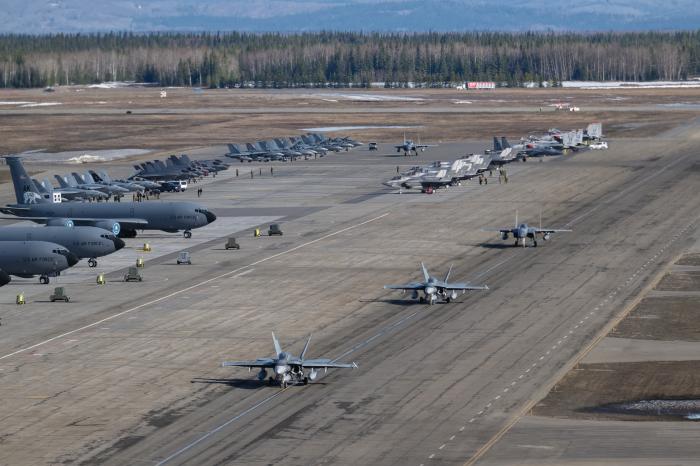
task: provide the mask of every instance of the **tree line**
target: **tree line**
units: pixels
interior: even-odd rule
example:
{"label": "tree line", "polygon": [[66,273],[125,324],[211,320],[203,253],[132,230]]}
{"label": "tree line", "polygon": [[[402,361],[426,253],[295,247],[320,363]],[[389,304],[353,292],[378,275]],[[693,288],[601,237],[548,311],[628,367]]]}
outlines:
{"label": "tree line", "polygon": [[492,32],[393,34],[385,33],[325,32],[292,34],[270,33],[163,33],[141,34],[118,32],[98,34],[0,35],[0,87],[20,88],[119,81],[132,81],[170,86],[228,87],[250,84],[275,87],[349,85],[367,86],[371,83],[453,83],[467,81],[494,81],[514,86],[529,82],[577,80],[590,81],[620,80],[625,81],[680,80],[700,75],[700,31],[603,33],[514,33]]}

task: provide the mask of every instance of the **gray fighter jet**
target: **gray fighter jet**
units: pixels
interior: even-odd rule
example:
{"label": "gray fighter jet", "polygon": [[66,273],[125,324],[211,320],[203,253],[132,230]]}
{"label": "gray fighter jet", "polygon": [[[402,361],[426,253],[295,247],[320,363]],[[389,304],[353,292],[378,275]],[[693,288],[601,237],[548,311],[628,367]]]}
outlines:
{"label": "gray fighter jet", "polygon": [[88,258],[89,267],[97,267],[97,262],[96,258],[108,255],[124,247],[124,241],[113,234],[101,228],[86,226],[47,226],[43,227],[29,226],[9,226],[0,228],[0,242],[9,241],[43,241],[57,244],[66,248],[79,259]]}
{"label": "gray fighter jet", "polygon": [[526,240],[530,239],[532,246],[537,247],[537,235],[541,235],[543,240],[546,241],[550,239],[553,233],[566,232],[570,232],[573,230],[567,229],[562,229],[542,228],[540,219],[540,227],[535,227],[531,226],[526,223],[522,223],[518,224],[518,214],[516,210],[514,227],[510,228],[496,229],[483,229],[483,231],[496,231],[501,233],[501,240],[508,240],[511,234],[515,240],[514,245],[516,247],[522,244],[522,247],[526,247]]}
{"label": "gray fighter jet", "polygon": [[84,175],[82,175],[76,172],[72,172],[71,174],[78,184],[77,186],[84,189],[89,189],[101,191],[113,196],[119,196],[128,192],[127,189],[117,186],[104,183],[97,183],[87,171]]}
{"label": "gray fighter jet", "polygon": [[54,243],[39,241],[0,241],[0,287],[10,282],[10,275],[18,276],[22,278],[30,278],[39,274],[41,284],[49,284],[49,276],[57,276],[62,271],[76,264],[80,259],[64,247]]}
{"label": "gray fighter jet", "polygon": [[[422,262],[421,266],[424,282],[413,282],[402,285],[387,285],[383,287],[387,289],[402,290],[402,292],[411,291],[413,299],[419,299],[420,303],[434,304],[440,298],[444,299],[447,303],[458,298],[458,292],[464,293],[468,290],[489,290],[488,286],[471,285],[470,283],[450,283],[448,282],[452,269],[452,265],[443,280],[431,276]],[[422,290],[424,296],[419,296]]]}
{"label": "gray fighter jet", "polygon": [[[312,337],[309,337],[299,357],[283,351],[273,332],[272,337],[275,349],[275,357],[245,361],[223,362],[222,367],[246,367],[250,370],[255,367],[260,369],[257,375],[258,380],[263,381],[268,375],[266,370],[270,369],[272,373],[267,382],[271,385],[276,381],[285,389],[290,383],[301,383],[305,385],[317,378],[319,369],[338,368],[357,368],[357,363],[336,363],[329,359],[305,359],[306,354]],[[310,369],[307,375],[304,369]]]}
{"label": "gray fighter jet", "polygon": [[84,190],[76,188],[55,188],[46,177],[42,183],[33,178],[33,181],[37,189],[45,199],[53,199],[54,193],[59,193],[62,199],[71,200],[105,200],[109,198],[108,195],[99,191],[88,190]]}
{"label": "gray fighter jet", "polygon": [[104,171],[100,171],[99,173],[94,170],[89,170],[89,174],[91,175],[93,180],[98,183],[103,183],[109,185],[114,185],[126,189],[130,192],[139,192],[143,193],[146,189],[143,185],[132,182],[121,181],[117,180],[112,180],[108,174]]}
{"label": "gray fighter jet", "polygon": [[394,146],[400,154],[401,151],[403,151],[405,156],[410,155],[412,151],[417,157],[418,153],[418,150],[424,151],[427,147],[435,147],[435,145],[421,144],[419,143],[417,144],[413,141],[409,139],[407,140],[404,133],[403,143],[399,145]]}
{"label": "gray fighter jet", "polygon": [[[64,192],[67,194],[66,198],[69,199],[76,196],[93,200],[108,199],[109,195],[102,191],[78,187],[77,183],[74,179],[58,175],[54,175],[55,179],[58,181],[60,188],[53,191],[60,192],[63,197]],[[47,179],[44,182],[44,186],[48,191],[48,187],[51,186]]]}
{"label": "gray fighter jet", "polygon": [[16,196],[17,204],[0,208],[0,212],[16,216],[39,223],[54,225],[69,224],[94,226],[112,231],[116,235],[123,237],[136,237],[136,230],[159,230],[167,232],[183,231],[186,238],[192,237],[191,230],[204,226],[216,220],[216,216],[202,205],[186,202],[143,202],[115,203],[55,203],[42,197],[27,174],[19,158],[15,157],[5,157],[10,168]]}

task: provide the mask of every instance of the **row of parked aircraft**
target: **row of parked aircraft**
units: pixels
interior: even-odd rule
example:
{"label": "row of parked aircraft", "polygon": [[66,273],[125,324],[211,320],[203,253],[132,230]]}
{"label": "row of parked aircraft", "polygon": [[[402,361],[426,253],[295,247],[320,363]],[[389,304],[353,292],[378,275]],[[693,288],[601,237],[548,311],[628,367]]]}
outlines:
{"label": "row of parked aircraft", "polygon": [[[48,195],[40,190],[40,184],[30,178],[18,157],[6,157],[5,162],[9,165],[17,202],[0,208],[1,213],[14,216],[5,218],[27,220],[46,225],[42,228],[17,226],[0,228],[0,286],[10,283],[10,275],[27,278],[39,275],[40,283],[49,283],[49,278],[74,265],[85,257],[91,267],[97,266],[97,258],[110,254],[124,247],[123,237],[135,237],[137,230],[158,230],[172,233],[182,231],[186,238],[192,237],[191,231],[216,221],[216,215],[201,205],[189,202],[108,203],[62,202],[62,195]],[[78,187],[97,190],[106,189],[116,190],[119,185],[112,185],[108,188],[93,178],[93,182]],[[99,179],[104,183],[110,183],[103,175]],[[79,177],[73,176],[77,183]]]}
{"label": "row of parked aircraft", "polygon": [[532,136],[518,144],[512,146],[505,137],[499,138],[493,137],[493,147],[482,154],[471,154],[452,161],[436,161],[424,166],[415,166],[384,182],[384,185],[398,190],[419,188],[425,193],[432,193],[434,189],[458,185],[463,181],[477,177],[484,172],[518,160],[525,161],[530,157],[538,157],[552,155],[562,155],[564,150],[577,150],[588,142],[602,138],[602,127],[600,123],[593,123],[585,130],[577,130],[565,132],[554,129],[550,130],[547,135],[538,137]]}
{"label": "row of parked aircraft", "polygon": [[299,158],[307,159],[318,156],[322,157],[330,151],[338,152],[360,146],[364,144],[347,137],[329,138],[324,135],[316,133],[308,133],[297,137],[277,138],[265,141],[260,141],[245,144],[245,150],[236,144],[228,144],[229,151],[225,156],[244,162],[262,161],[262,162],[295,160]]}

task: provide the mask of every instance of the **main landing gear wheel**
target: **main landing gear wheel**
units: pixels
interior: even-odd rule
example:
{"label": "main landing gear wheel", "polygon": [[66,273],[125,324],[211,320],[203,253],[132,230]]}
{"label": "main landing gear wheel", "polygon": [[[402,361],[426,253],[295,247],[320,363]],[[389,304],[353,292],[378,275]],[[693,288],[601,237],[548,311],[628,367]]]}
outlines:
{"label": "main landing gear wheel", "polygon": [[448,302],[448,305],[451,301],[451,298],[449,297],[448,296],[445,300],[447,304]]}
{"label": "main landing gear wheel", "polygon": [[271,386],[274,384],[274,379],[273,377],[269,377],[268,380],[268,385]]}
{"label": "main landing gear wheel", "polygon": [[97,266],[97,262],[95,258],[90,258],[88,261],[88,263],[89,267],[93,268]]}
{"label": "main landing gear wheel", "polygon": [[286,389],[288,387],[288,383],[286,381],[282,381],[281,383],[281,387],[282,389]]}
{"label": "main landing gear wheel", "polygon": [[420,297],[419,299],[419,303],[421,303],[421,304],[425,303],[425,299],[424,297]]}
{"label": "main landing gear wheel", "polygon": [[303,383],[304,385],[308,385],[309,381],[308,377],[304,377],[303,379]]}
{"label": "main landing gear wheel", "polygon": [[42,275],[41,277],[40,275],[39,282],[42,284],[49,284],[49,277],[47,276]]}
{"label": "main landing gear wheel", "polygon": [[191,231],[187,230],[183,233],[184,238],[188,238],[187,239],[191,238],[192,234]]}
{"label": "main landing gear wheel", "polygon": [[537,247],[538,245],[537,241],[535,241],[537,240],[533,241],[533,247]]}
{"label": "main landing gear wheel", "polygon": [[514,243],[514,247],[518,247],[518,240],[516,239]]}

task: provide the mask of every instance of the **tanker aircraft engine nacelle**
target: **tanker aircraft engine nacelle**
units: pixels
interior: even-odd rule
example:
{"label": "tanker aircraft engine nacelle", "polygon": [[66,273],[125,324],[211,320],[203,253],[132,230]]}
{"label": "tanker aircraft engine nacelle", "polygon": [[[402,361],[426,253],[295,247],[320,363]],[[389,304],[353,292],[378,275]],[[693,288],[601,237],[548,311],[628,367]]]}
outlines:
{"label": "tanker aircraft engine nacelle", "polygon": [[117,237],[121,231],[121,227],[119,223],[115,221],[111,220],[102,220],[94,222],[94,226],[100,228],[110,231]]}
{"label": "tanker aircraft engine nacelle", "polygon": [[63,218],[52,218],[48,220],[47,219],[46,225],[49,226],[64,226],[70,228],[74,227],[74,223],[71,219]]}

